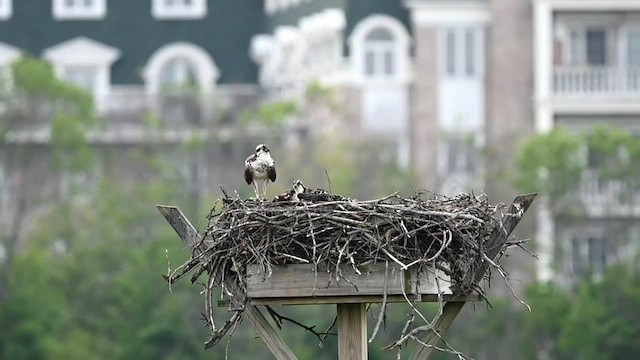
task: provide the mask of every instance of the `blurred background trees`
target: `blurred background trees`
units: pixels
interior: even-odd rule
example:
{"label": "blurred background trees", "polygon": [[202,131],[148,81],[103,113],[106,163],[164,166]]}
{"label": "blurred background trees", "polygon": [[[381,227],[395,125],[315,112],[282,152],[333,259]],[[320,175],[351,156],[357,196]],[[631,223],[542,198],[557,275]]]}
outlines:
{"label": "blurred background trees", "polygon": [[[38,163],[44,155],[55,171],[70,180],[64,191],[42,202],[43,195],[26,192],[39,179],[27,176],[20,179],[22,190],[11,194],[20,209],[2,236],[2,255],[0,259],[0,359],[223,359],[226,351],[224,344],[208,352],[201,349],[206,336],[201,327],[199,285],[178,284],[169,289],[160,276],[172,264],[179,264],[188,254],[153,206],[158,203],[173,203],[192,210],[197,218],[203,218],[213,199],[201,199],[184,185],[173,161],[152,146],[123,153],[102,150],[100,157],[90,140],[91,130],[100,125],[94,114],[90,95],[55,78],[49,64],[27,57],[13,65],[12,96],[3,97],[0,138],[4,160],[19,163]],[[463,317],[456,322],[448,340],[452,346],[478,359],[544,359],[621,359],[640,352],[640,276],[637,266],[612,267],[600,281],[585,280],[577,289],[555,287],[549,284],[532,284],[523,296],[533,312],[509,299],[493,299],[491,310],[483,303],[467,306]],[[579,136],[559,128],[549,133],[532,137],[523,145],[518,157],[519,168],[512,174],[522,191],[538,190],[550,196],[559,207],[573,201],[579,177],[597,162],[600,176],[610,179],[630,179],[639,177],[640,144],[629,136],[607,127],[601,127]],[[341,134],[341,123],[322,130],[313,146],[323,151],[310,152],[294,142],[278,164],[283,174],[290,173],[317,182],[307,185],[330,187],[324,173],[326,168],[334,192],[356,197],[372,197],[399,190],[411,191],[412,174],[398,166],[393,153],[377,142],[353,142]],[[304,103],[278,103],[266,105],[244,115],[245,125],[279,129],[288,126],[287,118],[293,114],[313,121],[315,116],[329,117],[341,108],[332,91],[313,84]],[[333,338],[320,350],[316,337],[288,323],[282,333],[301,359],[333,359],[337,349]],[[246,322],[230,337],[229,358],[267,358],[265,349]],[[403,305],[392,305],[386,326],[388,333],[381,334],[371,347],[370,359],[387,359],[393,355],[381,350],[404,323],[407,310]],[[20,144],[21,129],[37,127],[51,118],[51,155]],[[316,307],[290,307],[282,310],[321,328],[331,323],[332,306]],[[144,167],[144,181],[123,180],[117,169],[108,169],[109,158],[124,156]],[[191,159],[212,143],[196,138],[181,145],[180,153]],[[455,355],[440,353],[435,359],[454,359]],[[220,319],[227,314],[224,308],[219,309]],[[231,190],[246,191],[244,184]],[[84,179],[94,179],[88,188]],[[36,215],[25,216],[37,207]]]}

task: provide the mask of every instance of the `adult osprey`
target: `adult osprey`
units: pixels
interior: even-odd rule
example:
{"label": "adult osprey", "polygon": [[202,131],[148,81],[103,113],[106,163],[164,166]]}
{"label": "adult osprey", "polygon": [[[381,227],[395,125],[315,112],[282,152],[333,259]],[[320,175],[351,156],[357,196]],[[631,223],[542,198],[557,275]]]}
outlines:
{"label": "adult osprey", "polygon": [[[273,182],[276,180],[276,172],[275,163],[267,146],[262,143],[255,148],[255,153],[249,156],[245,161],[244,177],[247,183],[253,185],[254,191],[257,199],[267,200],[266,189],[269,179]],[[263,184],[261,190],[260,188],[259,183]]]}

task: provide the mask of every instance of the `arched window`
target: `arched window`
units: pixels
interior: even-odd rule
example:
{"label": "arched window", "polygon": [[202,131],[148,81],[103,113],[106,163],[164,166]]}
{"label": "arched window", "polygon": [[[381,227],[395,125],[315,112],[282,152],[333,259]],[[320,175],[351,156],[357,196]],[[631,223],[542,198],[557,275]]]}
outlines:
{"label": "arched window", "polygon": [[364,49],[365,53],[365,76],[370,77],[388,77],[393,76],[396,70],[395,65],[397,55],[395,41],[393,34],[388,30],[381,27],[373,28],[366,36]]}
{"label": "arched window", "polygon": [[196,90],[198,89],[198,84],[196,75],[197,70],[193,63],[187,59],[182,57],[178,57],[167,61],[160,71],[160,79],[162,92],[180,92]]}
{"label": "arched window", "polygon": [[191,89],[196,88],[204,93],[208,93],[212,91],[219,76],[218,68],[213,60],[205,50],[193,44],[182,42],[178,42],[165,45],[152,54],[145,67],[144,76],[146,82],[147,92],[151,94],[157,94],[165,91],[171,87],[179,89],[189,85]]}
{"label": "arched window", "polygon": [[377,14],[368,17],[358,23],[354,29],[349,39],[350,49],[350,60],[358,81],[372,81],[377,82],[381,80],[402,83],[410,82],[409,54],[410,38],[406,27],[398,20],[387,15]]}

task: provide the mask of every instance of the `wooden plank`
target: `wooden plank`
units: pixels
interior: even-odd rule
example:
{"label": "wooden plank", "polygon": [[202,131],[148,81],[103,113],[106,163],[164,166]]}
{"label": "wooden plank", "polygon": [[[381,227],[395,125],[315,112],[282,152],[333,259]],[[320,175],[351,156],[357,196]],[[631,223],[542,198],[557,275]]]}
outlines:
{"label": "wooden plank", "polygon": [[[251,298],[249,302],[253,305],[310,305],[325,304],[358,303],[382,303],[382,295],[351,295],[349,296],[334,296],[312,297],[271,298]],[[388,295],[387,302],[392,303],[406,302],[407,301],[403,295]],[[410,294],[406,297],[414,301],[420,301],[421,299],[419,295],[414,295]]]}
{"label": "wooden plank", "polygon": [[450,276],[446,275],[442,270],[436,268],[435,273],[430,269],[425,269],[424,272],[413,276],[412,280],[417,281],[417,294],[434,295],[437,297],[438,292],[449,295],[452,294]]}
{"label": "wooden plank", "polygon": [[[511,205],[502,221],[502,227],[495,229],[490,236],[486,246],[487,250],[487,256],[494,261],[498,256],[504,245],[526,211],[533,201],[537,194],[531,194],[518,196]],[[447,302],[444,307],[442,316],[438,320],[434,326],[432,331],[427,332],[422,341],[431,347],[420,347],[411,358],[413,360],[427,360],[432,352],[434,347],[438,344],[464,306],[465,302]],[[490,264],[485,261],[475,272],[468,275],[476,283],[482,280]],[[455,293],[468,293],[472,289],[460,289]]]}
{"label": "wooden plank", "polygon": [[[377,263],[358,267],[360,275],[349,265],[341,266],[342,279],[336,280],[335,269],[318,269],[317,276],[313,264],[304,264],[284,265],[274,269],[270,275],[262,273],[259,265],[252,265],[247,268],[247,293],[249,298],[259,298],[280,297],[285,298],[314,296],[318,297],[327,296],[368,295],[382,295],[384,291],[385,275],[385,263]],[[387,277],[387,294],[392,295],[403,294],[403,287],[406,294],[416,294],[416,281],[411,279],[411,272],[402,271],[398,265],[389,265]]]}
{"label": "wooden plank", "polygon": [[[253,298],[249,300],[251,304],[255,306],[262,305],[318,305],[329,304],[352,303],[382,303],[382,296],[376,295],[366,295],[360,296],[356,295],[354,296],[313,297],[276,298]],[[461,302],[477,302],[482,300],[479,295],[460,296],[443,294],[442,301]],[[416,295],[408,294],[407,297],[410,301],[423,302],[438,302],[438,296],[435,294],[430,294]],[[387,302],[392,303],[402,303],[408,300],[402,295],[388,295]],[[228,307],[230,301],[226,299],[217,301],[218,307]]]}
{"label": "wooden plank", "polygon": [[[247,305],[244,312],[245,316],[252,322],[258,336],[265,344],[277,360],[295,360],[297,359],[293,353],[272,326],[268,322],[255,306]],[[192,247],[196,244],[200,243],[201,238],[197,231],[180,210],[179,208],[172,206],[157,205],[157,208],[173,228],[184,243],[188,246]],[[196,252],[200,249],[194,249]]]}
{"label": "wooden plank", "polygon": [[365,303],[357,304],[337,304],[337,311],[338,335],[338,348],[340,360],[365,360],[368,358],[367,339],[367,330],[366,307]]}
{"label": "wooden plank", "polygon": [[[477,302],[482,300],[480,296],[478,295],[459,296],[451,294],[450,295],[444,294],[446,295],[442,295],[442,301],[447,302]],[[434,294],[424,294],[420,297],[422,302],[438,302],[438,296]]]}
{"label": "wooden plank", "polygon": [[198,232],[182,212],[180,209],[174,206],[160,205],[156,205],[157,208],[164,217],[187,246],[192,247],[199,243],[201,238]]}

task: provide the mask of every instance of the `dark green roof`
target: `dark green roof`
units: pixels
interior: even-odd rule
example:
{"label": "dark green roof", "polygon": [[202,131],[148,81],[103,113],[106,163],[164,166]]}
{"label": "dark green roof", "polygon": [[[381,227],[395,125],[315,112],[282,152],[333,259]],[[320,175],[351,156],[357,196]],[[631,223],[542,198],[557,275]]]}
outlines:
{"label": "dark green roof", "polygon": [[51,1],[35,0],[13,0],[13,17],[6,21],[0,21],[0,40],[39,56],[44,49],[79,36],[85,36],[119,49],[122,55],[112,68],[112,84],[133,84],[142,83],[141,72],[152,53],[165,44],[178,41],[185,41],[198,45],[210,54],[219,68],[221,75],[218,83],[255,83],[257,78],[257,68],[248,55],[251,37],[265,28],[262,1],[254,0],[208,0],[208,13],[205,18],[198,20],[157,20],[151,16],[151,0],[108,0],[107,18],[103,20],[79,21],[57,21],[52,18]]}

